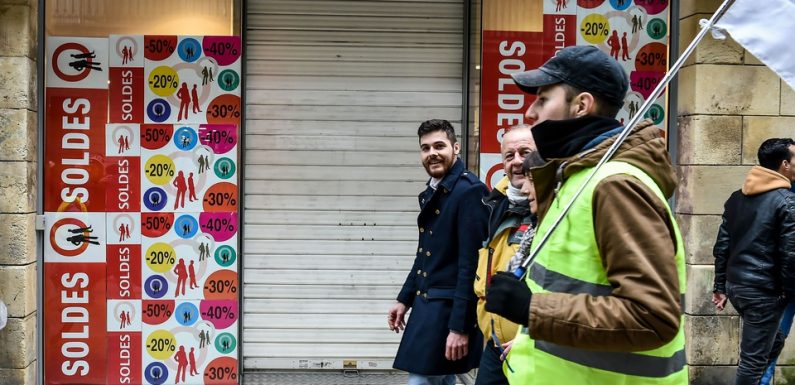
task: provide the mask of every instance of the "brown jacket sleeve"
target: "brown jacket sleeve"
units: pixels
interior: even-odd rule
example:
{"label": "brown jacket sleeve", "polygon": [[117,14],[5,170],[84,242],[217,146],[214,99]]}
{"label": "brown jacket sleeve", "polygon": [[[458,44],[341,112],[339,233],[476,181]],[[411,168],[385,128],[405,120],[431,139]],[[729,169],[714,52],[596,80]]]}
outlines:
{"label": "brown jacket sleeve", "polygon": [[616,175],[604,179],[595,189],[593,198],[595,235],[607,276],[613,288],[611,296],[594,296],[583,294],[546,293],[533,295],[530,308],[529,329],[533,338],[567,346],[608,351],[639,351],[657,348],[671,341],[678,332],[681,312],[679,282],[675,259],[676,248],[674,231],[664,203],[648,187],[632,176]]}

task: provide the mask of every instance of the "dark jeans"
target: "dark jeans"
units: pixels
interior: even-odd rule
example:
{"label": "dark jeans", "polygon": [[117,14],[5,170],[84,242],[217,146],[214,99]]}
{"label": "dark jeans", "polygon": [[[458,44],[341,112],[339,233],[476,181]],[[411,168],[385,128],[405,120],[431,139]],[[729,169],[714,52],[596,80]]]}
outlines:
{"label": "dark jeans", "polygon": [[779,323],[785,306],[780,296],[767,290],[728,283],[727,288],[727,295],[732,304],[741,316],[743,322],[740,349],[740,360],[737,371],[735,385],[758,385],[761,378],[769,362],[769,357],[778,329]]}
{"label": "dark jeans", "polygon": [[508,385],[508,381],[503,372],[502,365],[503,363],[500,359],[500,350],[495,346],[493,341],[489,340],[482,354],[476,378],[475,385]]}
{"label": "dark jeans", "polygon": [[760,383],[762,385],[770,385],[774,372],[776,361],[782,350],[793,323],[793,318],[795,318],[795,300],[790,299],[790,301],[786,307],[779,327],[779,333],[777,333],[770,355],[770,359],[771,363],[768,367]]}

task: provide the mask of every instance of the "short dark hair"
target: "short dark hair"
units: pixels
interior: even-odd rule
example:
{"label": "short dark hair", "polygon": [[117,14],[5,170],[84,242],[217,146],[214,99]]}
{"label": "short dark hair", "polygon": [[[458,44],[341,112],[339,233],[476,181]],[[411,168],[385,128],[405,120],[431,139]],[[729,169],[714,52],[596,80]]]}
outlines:
{"label": "short dark hair", "polygon": [[446,135],[451,144],[455,144],[457,142],[456,135],[454,129],[452,125],[449,121],[441,119],[432,119],[424,122],[419,126],[417,133],[419,139],[432,132],[443,131]]}
{"label": "short dark hair", "polygon": [[526,154],[522,165],[522,171],[524,175],[527,175],[530,169],[541,166],[547,163],[541,156],[537,150],[534,150]]}
{"label": "short dark hair", "polygon": [[594,111],[595,115],[611,118],[615,118],[623,106],[624,105],[617,105],[596,93],[585,91],[566,83],[559,83],[565,91],[566,102],[569,103],[579,94],[583,92],[589,92],[593,97],[596,102],[596,108]]}
{"label": "short dark hair", "polygon": [[795,144],[792,138],[771,138],[764,141],[760,146],[757,154],[759,162],[761,166],[771,170],[777,171],[782,161],[791,159],[793,155],[790,151],[789,147]]}

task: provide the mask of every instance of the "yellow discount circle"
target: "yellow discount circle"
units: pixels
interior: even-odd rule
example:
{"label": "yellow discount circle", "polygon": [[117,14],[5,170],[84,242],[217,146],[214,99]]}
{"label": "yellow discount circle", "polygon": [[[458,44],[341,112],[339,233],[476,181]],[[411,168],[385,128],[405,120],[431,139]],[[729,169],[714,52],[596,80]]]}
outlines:
{"label": "yellow discount circle", "polygon": [[153,156],[146,161],[144,172],[148,180],[155,185],[164,185],[170,182],[174,178],[175,172],[175,166],[173,161],[170,157],[160,154]]}
{"label": "yellow discount circle", "polygon": [[172,67],[166,66],[159,66],[151,71],[148,78],[148,84],[151,91],[158,96],[165,97],[173,95],[179,85],[179,77],[176,71]]}
{"label": "yellow discount circle", "polygon": [[174,354],[177,348],[177,343],[173,334],[166,330],[160,329],[151,333],[146,339],[146,350],[151,357],[157,360],[167,360]]}
{"label": "yellow discount circle", "polygon": [[610,27],[608,19],[604,16],[600,14],[588,14],[582,21],[580,25],[580,33],[586,41],[592,44],[601,44],[607,39],[610,33]]}
{"label": "yellow discount circle", "polygon": [[160,242],[151,245],[146,251],[145,258],[147,266],[153,271],[160,273],[171,271],[176,261],[176,255],[173,247],[169,244]]}

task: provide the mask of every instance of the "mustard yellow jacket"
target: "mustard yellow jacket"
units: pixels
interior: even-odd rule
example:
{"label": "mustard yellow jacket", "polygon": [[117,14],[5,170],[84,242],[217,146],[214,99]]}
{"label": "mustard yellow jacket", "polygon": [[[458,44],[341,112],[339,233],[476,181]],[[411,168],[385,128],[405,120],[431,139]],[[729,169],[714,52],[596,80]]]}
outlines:
{"label": "mustard yellow jacket", "polygon": [[489,227],[489,237],[479,251],[478,264],[474,284],[475,294],[478,298],[477,309],[478,325],[486,342],[492,339],[492,318],[495,333],[502,344],[509,341],[515,337],[518,325],[504,318],[485,310],[485,293],[487,289],[487,283],[491,276],[500,271],[506,271],[511,258],[519,247],[519,241],[511,242],[510,237],[521,223],[523,218],[514,218],[513,225],[506,227],[503,221],[506,217],[509,205],[506,191],[510,180],[505,176],[494,188],[490,195],[482,200],[490,210]]}

